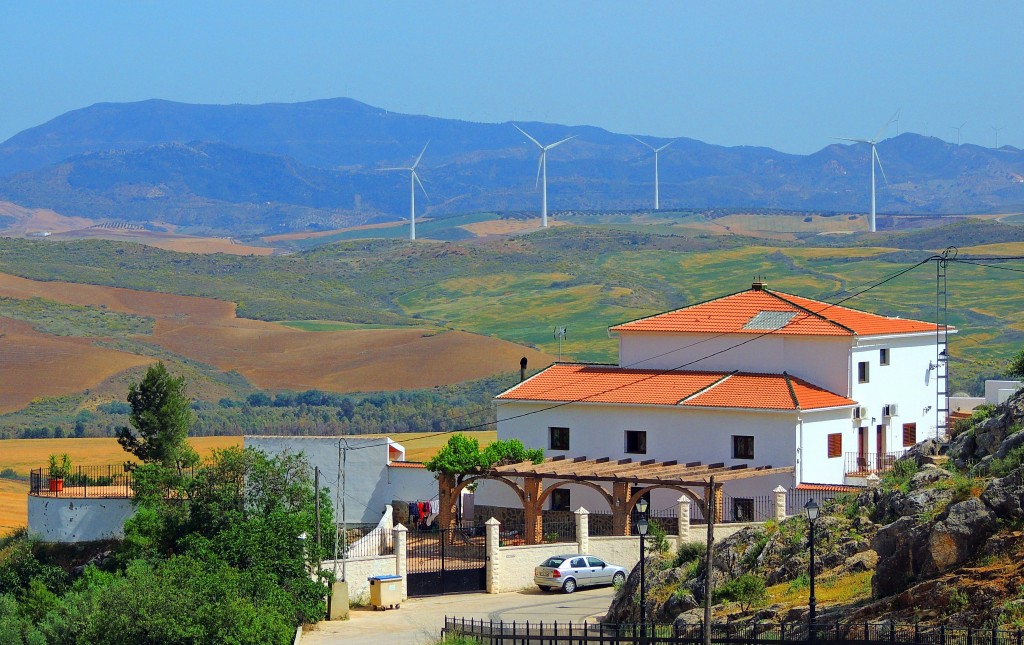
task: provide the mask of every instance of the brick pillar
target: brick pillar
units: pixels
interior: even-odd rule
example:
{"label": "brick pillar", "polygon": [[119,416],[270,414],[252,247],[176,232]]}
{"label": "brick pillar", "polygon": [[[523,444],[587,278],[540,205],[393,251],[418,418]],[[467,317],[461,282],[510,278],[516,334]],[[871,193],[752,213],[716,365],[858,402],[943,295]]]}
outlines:
{"label": "brick pillar", "polygon": [[631,534],[631,529],[628,514],[626,510],[629,497],[629,487],[627,482],[615,481],[613,484],[613,504],[612,508],[613,534],[620,536],[627,536]]}
{"label": "brick pillar", "polygon": [[500,522],[492,517],[485,522],[485,543],[486,565],[486,588],[487,592],[492,594],[499,593],[500,589],[500,567],[499,534]]}
{"label": "brick pillar", "polygon": [[439,503],[439,515],[437,522],[441,529],[451,529],[455,527],[456,509],[456,499],[454,494],[454,490],[456,486],[456,481],[453,475],[442,473],[438,473],[437,477],[438,481]]}
{"label": "brick pillar", "polygon": [[525,477],[523,486],[526,497],[524,501],[524,538],[527,545],[541,544],[543,535],[543,522],[541,506],[539,500],[542,490],[542,479],[538,477]]}
{"label": "brick pillar", "polygon": [[780,485],[773,490],[775,501],[775,508],[774,519],[778,522],[783,521],[786,517],[786,489]]}
{"label": "brick pillar", "polygon": [[719,523],[723,522],[724,514],[724,510],[723,506],[724,498],[723,491],[721,485],[716,485],[714,493],[715,497],[715,505],[716,515],[715,522]]}
{"label": "brick pillar", "polygon": [[678,544],[682,544],[688,542],[690,537],[690,524],[691,502],[689,496],[683,495],[677,501],[677,526]]}
{"label": "brick pillar", "polygon": [[581,507],[575,511],[576,514],[576,529],[577,535],[578,553],[583,554],[589,553],[589,513],[585,508]]}
{"label": "brick pillar", "polygon": [[392,531],[393,537],[394,551],[396,558],[396,575],[401,576],[401,595],[403,599],[408,599],[407,564],[407,528],[401,524],[397,524]]}

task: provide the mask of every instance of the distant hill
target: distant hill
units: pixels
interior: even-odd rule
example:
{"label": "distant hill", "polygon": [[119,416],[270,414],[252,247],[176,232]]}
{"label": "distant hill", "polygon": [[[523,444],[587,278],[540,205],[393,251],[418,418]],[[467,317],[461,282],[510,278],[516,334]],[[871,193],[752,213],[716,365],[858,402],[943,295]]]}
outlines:
{"label": "distant hill", "polygon": [[[429,139],[420,173],[430,197],[416,199],[424,214],[482,211],[538,210],[540,199],[535,187],[537,160],[535,147],[509,124],[486,124],[392,113],[347,98],[291,104],[210,106],[155,100],[124,104],[100,104],[70,112],[0,143],[0,199],[35,208],[51,208],[65,215],[138,221],[162,221],[197,229],[242,233],[263,233],[336,227],[408,216],[408,175],[400,172],[379,172],[382,168],[409,165]],[[726,207],[859,212],[869,210],[869,148],[865,144],[830,145],[811,155],[791,155],[760,147],[721,147],[683,137],[662,153],[660,167],[662,208]],[[1007,146],[996,150],[907,133],[877,145],[889,184],[879,175],[878,208],[881,213],[968,213],[1024,210],[1024,151]],[[573,134],[578,136],[549,155],[549,201],[551,209],[648,209],[653,199],[653,161],[649,152],[628,136],[589,126],[525,123],[521,126],[544,143]]]}

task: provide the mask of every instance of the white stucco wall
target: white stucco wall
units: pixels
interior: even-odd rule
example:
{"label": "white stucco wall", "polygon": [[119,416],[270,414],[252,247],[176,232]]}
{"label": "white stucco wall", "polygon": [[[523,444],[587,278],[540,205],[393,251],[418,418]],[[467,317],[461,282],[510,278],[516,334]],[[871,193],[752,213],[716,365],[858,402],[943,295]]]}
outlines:
{"label": "white stucco wall", "polygon": [[[727,466],[746,464],[750,466],[791,466],[795,464],[797,415],[795,411],[773,412],[735,410],[681,409],[676,406],[631,406],[577,403],[551,409],[543,403],[499,402],[497,410],[499,439],[518,438],[529,448],[543,447],[547,456],[631,458],[635,461],[654,459],[659,461],[676,460],[681,463],[699,461],[706,464],[722,462]],[[790,489],[796,483],[793,476],[784,475],[726,482],[722,491],[729,496],[768,495],[778,484]],[[476,502],[483,505],[519,506],[518,498],[501,482],[483,481],[477,491]],[[583,507],[595,512],[608,512],[608,504],[599,493],[584,486],[570,484],[571,509]],[[754,460],[732,459],[732,435],[754,436]],[[630,454],[625,452],[625,434],[627,430],[647,431],[647,454]],[[651,503],[654,510],[674,508],[681,492],[669,489],[659,489],[652,492]],[[550,450],[548,427],[570,427],[570,449],[565,451]],[[552,485],[554,480],[545,481],[545,487]],[[695,491],[702,498],[703,492]]]}
{"label": "white stucco wall", "polygon": [[848,388],[848,371],[851,337],[824,337],[768,335],[739,346],[736,343],[752,339],[753,335],[621,333],[620,338],[620,367],[659,369],[675,369],[682,365],[688,370],[737,370],[765,373],[780,373],[784,371],[837,393],[846,395]]}
{"label": "white stucco wall", "polygon": [[244,436],[244,446],[257,448],[271,454],[280,454],[286,451],[305,454],[312,467],[319,467],[321,472],[320,486],[330,490],[336,520],[340,523],[342,519],[338,493],[341,487],[340,464],[344,463],[347,472],[344,483],[345,495],[345,522],[376,524],[385,512],[385,507],[395,499],[429,499],[437,495],[436,480],[431,488],[432,474],[425,470],[388,468],[388,450],[385,438],[345,437],[308,437]]}
{"label": "white stucco wall", "polygon": [[574,542],[570,543],[504,547],[499,549],[500,569],[498,592],[515,591],[533,586],[533,569],[551,556],[578,553],[578,545]]}
{"label": "white stucco wall", "polygon": [[[369,577],[381,575],[397,575],[397,560],[395,555],[390,556],[383,556],[351,559],[344,562],[338,560],[337,567],[337,578],[348,582],[350,604],[369,603]],[[322,569],[334,571],[334,560],[322,562]]]}
{"label": "white stucco wall", "polygon": [[[500,570],[498,592],[515,591],[533,586],[533,569],[547,558],[556,555],[570,555],[579,553],[577,543],[565,543],[563,544],[505,547],[499,548]],[[630,570],[639,563],[639,536],[612,536],[610,537],[589,537],[589,555],[596,556],[611,564],[622,566]],[[714,538],[716,542],[729,536],[748,526],[755,526],[760,524],[738,523],[737,524],[715,525]],[[704,543],[706,539],[706,527],[694,527],[690,536],[690,542]],[[669,535],[670,554],[675,552],[678,546],[678,541]]]}
{"label": "white stucco wall", "polygon": [[1024,385],[1021,381],[995,380],[986,380],[985,385],[985,402],[989,404],[999,404],[1004,402],[1010,398],[1014,393]]}
{"label": "white stucco wall", "polygon": [[83,542],[123,537],[124,522],[134,514],[134,508],[130,499],[94,498],[53,498],[28,495],[29,532],[44,542]]}
{"label": "white stucco wall", "polygon": [[[797,463],[797,478],[800,483],[843,484],[845,475],[845,454],[857,452],[858,429],[853,422],[850,410],[847,408],[831,410],[803,412],[800,418],[802,422],[797,429],[798,458]],[[842,434],[842,450],[839,457],[828,458],[828,438],[829,434]],[[783,488],[791,488],[784,484]]]}
{"label": "white stucco wall", "polygon": [[[936,371],[928,368],[935,360],[935,334],[922,334],[912,336],[880,337],[860,338],[851,355],[851,397],[867,408],[869,420],[866,432],[868,439],[868,453],[903,451],[903,424],[916,423],[916,440],[921,441],[935,436]],[[869,383],[858,383],[858,362],[867,362],[869,366]],[[898,404],[898,415],[891,417],[883,417],[883,405]],[[877,425],[884,425],[885,450],[879,449],[876,433]],[[880,351],[883,347],[889,349],[889,366],[880,365]],[[845,452],[857,452],[856,443],[848,451],[844,444]]]}

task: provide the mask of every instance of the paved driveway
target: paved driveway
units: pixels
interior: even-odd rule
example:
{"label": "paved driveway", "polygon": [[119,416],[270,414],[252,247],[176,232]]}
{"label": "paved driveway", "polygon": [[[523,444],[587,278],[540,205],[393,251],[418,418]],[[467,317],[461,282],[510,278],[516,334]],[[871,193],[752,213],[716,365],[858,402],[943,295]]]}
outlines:
{"label": "paved driveway", "polygon": [[580,590],[570,595],[559,593],[543,593],[536,589],[498,594],[465,594],[409,599],[403,602],[400,609],[381,611],[354,607],[348,621],[321,622],[315,630],[305,633],[301,641],[303,645],[322,645],[340,643],[347,645],[370,645],[395,644],[426,645],[438,639],[446,616],[500,621],[578,621],[602,617],[611,601],[615,591],[610,587]]}

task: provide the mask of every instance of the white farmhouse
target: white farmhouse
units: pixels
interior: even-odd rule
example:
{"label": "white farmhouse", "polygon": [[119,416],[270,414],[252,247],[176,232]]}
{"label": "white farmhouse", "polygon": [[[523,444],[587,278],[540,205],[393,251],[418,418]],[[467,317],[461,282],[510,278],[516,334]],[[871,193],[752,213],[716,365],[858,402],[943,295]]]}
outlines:
{"label": "white farmhouse", "polygon": [[[794,466],[794,474],[729,482],[723,491],[730,500],[723,511],[735,519],[749,515],[751,497],[767,495],[775,486],[863,484],[867,474],[885,469],[895,455],[936,432],[936,342],[946,335],[932,323],[877,315],[770,290],[759,281],[747,291],[611,327],[619,339],[619,365],[556,364],[497,396],[498,438],[519,438],[529,447],[543,447],[548,456],[715,463],[731,466]],[[606,510],[599,493],[580,485],[568,485],[550,495],[550,509]],[[478,490],[477,504],[516,506],[515,499],[502,484],[487,482]],[[679,494],[673,490],[654,490],[652,508],[671,508]]]}

